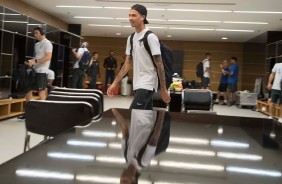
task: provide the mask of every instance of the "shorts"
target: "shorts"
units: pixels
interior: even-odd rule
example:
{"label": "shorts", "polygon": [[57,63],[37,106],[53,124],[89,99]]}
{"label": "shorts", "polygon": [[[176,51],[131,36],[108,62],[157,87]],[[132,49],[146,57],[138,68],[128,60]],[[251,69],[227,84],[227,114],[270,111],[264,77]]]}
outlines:
{"label": "shorts", "polygon": [[221,92],[226,92],[228,87],[228,84],[220,83],[219,88],[218,86],[218,91]]}
{"label": "shorts", "polygon": [[47,87],[47,74],[45,73],[35,73],[35,76],[32,90],[38,91],[42,91],[46,89]]}
{"label": "shorts", "polygon": [[202,77],[202,87],[206,87],[204,88],[210,87],[210,78],[206,77]]}
{"label": "shorts", "polygon": [[277,103],[279,98],[279,105],[281,105],[282,103],[282,93],[281,95],[282,91],[281,90],[277,90],[273,89],[271,91],[271,99],[272,103]]}
{"label": "shorts", "polygon": [[231,93],[235,93],[237,90],[237,84],[229,83],[228,86],[228,88]]}
{"label": "shorts", "polygon": [[153,110],[153,96],[155,92],[153,89],[153,91],[145,89],[137,89],[135,92],[134,98],[130,107],[130,109],[134,109],[149,110]]}

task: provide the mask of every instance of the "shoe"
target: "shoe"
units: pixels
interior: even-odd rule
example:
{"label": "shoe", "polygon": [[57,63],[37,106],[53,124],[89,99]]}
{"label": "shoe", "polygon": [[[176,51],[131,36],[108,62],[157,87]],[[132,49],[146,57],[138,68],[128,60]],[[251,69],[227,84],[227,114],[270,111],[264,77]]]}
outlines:
{"label": "shoe", "polygon": [[23,115],[16,118],[19,120],[24,121],[25,119],[25,115]]}
{"label": "shoe", "polygon": [[223,102],[222,105],[227,105],[227,103],[225,102]]}
{"label": "shoe", "polygon": [[282,118],[279,118],[278,122],[281,124],[282,124]]}
{"label": "shoe", "polygon": [[214,100],[214,104],[219,104],[219,102],[215,101]]}

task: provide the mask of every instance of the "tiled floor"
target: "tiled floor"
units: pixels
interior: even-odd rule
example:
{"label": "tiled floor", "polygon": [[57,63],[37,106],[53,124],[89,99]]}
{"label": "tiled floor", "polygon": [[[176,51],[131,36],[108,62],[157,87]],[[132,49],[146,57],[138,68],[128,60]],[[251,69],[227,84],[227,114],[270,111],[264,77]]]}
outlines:
{"label": "tiled floor", "polygon": [[[0,149],[1,147],[0,156],[0,164],[5,162],[17,156],[23,152],[24,141],[25,133],[25,127],[23,121],[19,121],[15,118],[13,118],[8,120],[0,122]],[[258,112],[246,109],[239,109],[233,106],[232,107],[216,105],[214,107],[214,111],[218,112],[219,115],[241,116],[246,117],[250,117],[265,118],[266,116]],[[105,106],[105,110],[112,108],[128,108],[132,100],[132,97],[126,97],[119,96],[111,98],[106,97],[104,102]],[[32,134],[31,135],[31,146],[38,144],[44,137]]]}

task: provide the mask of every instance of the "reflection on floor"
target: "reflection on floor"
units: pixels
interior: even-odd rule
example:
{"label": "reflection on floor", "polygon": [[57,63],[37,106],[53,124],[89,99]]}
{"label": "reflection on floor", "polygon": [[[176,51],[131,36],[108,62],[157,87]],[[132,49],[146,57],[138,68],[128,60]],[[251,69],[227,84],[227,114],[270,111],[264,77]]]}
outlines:
{"label": "reflection on floor", "polygon": [[[1,150],[0,153],[0,164],[5,162],[17,156],[23,152],[25,132],[25,126],[23,121],[19,121],[15,118],[13,118],[8,120],[0,122],[0,146]],[[265,118],[266,116],[258,112],[246,109],[239,109],[233,106],[231,107],[218,105],[214,105],[214,110],[220,115],[241,116],[246,117],[250,117]],[[112,108],[125,108],[125,109],[129,108],[130,104],[132,100],[132,97],[126,97],[118,96],[113,98],[105,97],[105,110]],[[31,134],[31,147],[37,144],[43,140],[42,136]]]}

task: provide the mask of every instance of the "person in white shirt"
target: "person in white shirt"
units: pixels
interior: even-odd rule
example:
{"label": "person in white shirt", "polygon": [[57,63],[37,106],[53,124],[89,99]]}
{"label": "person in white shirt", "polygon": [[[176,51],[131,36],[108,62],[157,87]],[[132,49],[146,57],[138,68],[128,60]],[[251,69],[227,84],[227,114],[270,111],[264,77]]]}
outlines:
{"label": "person in white shirt", "polygon": [[[151,110],[153,107],[152,99],[153,95],[157,90],[158,84],[158,78],[159,76],[162,99],[166,103],[170,103],[170,97],[166,88],[165,74],[161,54],[159,41],[156,35],[152,33],[148,35],[148,41],[154,61],[152,61],[151,57],[145,48],[142,40],[145,34],[149,29],[145,28],[145,24],[148,24],[147,17],[147,9],[142,5],[136,3],[129,11],[129,19],[131,26],[135,28],[135,33],[133,37],[132,48],[130,41],[131,36],[128,37],[126,49],[126,58],[125,63],[118,75],[115,79],[112,85],[108,88],[107,92],[108,96],[112,97],[114,95],[113,92],[116,86],[128,72],[133,63],[133,89],[135,93],[134,99],[130,107],[132,109],[142,109]],[[155,68],[154,63],[156,66]]]}
{"label": "person in white shirt", "polygon": [[211,54],[209,53],[207,53],[205,54],[206,58],[202,61],[203,65],[203,69],[204,73],[202,79],[201,78],[202,82],[202,88],[205,89],[209,89],[210,87],[210,64]]}
{"label": "person in white shirt", "polygon": [[85,71],[84,71],[79,67],[79,63],[81,58],[85,51],[88,51],[88,46],[89,46],[88,42],[84,42],[80,45],[82,46],[78,49],[73,49],[72,52],[76,59],[76,62],[74,63],[73,70],[72,79],[71,88],[83,89],[83,83]]}
{"label": "person in white shirt", "polygon": [[55,72],[53,70],[49,69],[46,74],[47,74],[47,87],[48,91],[47,92],[47,96],[49,94],[53,87],[53,82],[55,79]]}
{"label": "person in white shirt", "polygon": [[[282,63],[276,63],[273,68],[272,71],[272,72],[269,77],[268,84],[268,88],[271,92],[271,96],[270,107],[269,112],[270,110],[270,114],[269,118],[272,119],[273,117],[273,111],[275,103],[278,103],[278,99],[279,101],[280,109],[282,109],[282,91],[281,87],[282,83]],[[280,113],[280,117],[278,121],[278,122],[282,124],[282,113]],[[272,83],[273,81],[273,85]]]}
{"label": "person in white shirt", "polygon": [[46,97],[47,79],[47,75],[46,73],[48,72],[52,56],[53,47],[52,43],[48,40],[46,38],[45,33],[44,26],[39,26],[34,28],[34,34],[35,38],[39,41],[35,45],[35,58],[27,61],[26,60],[25,64],[31,67],[35,70],[35,77],[33,87],[27,94],[26,96],[26,100],[28,101],[32,99],[32,92],[33,90],[38,91],[39,96],[40,100],[45,100],[47,96]]}

